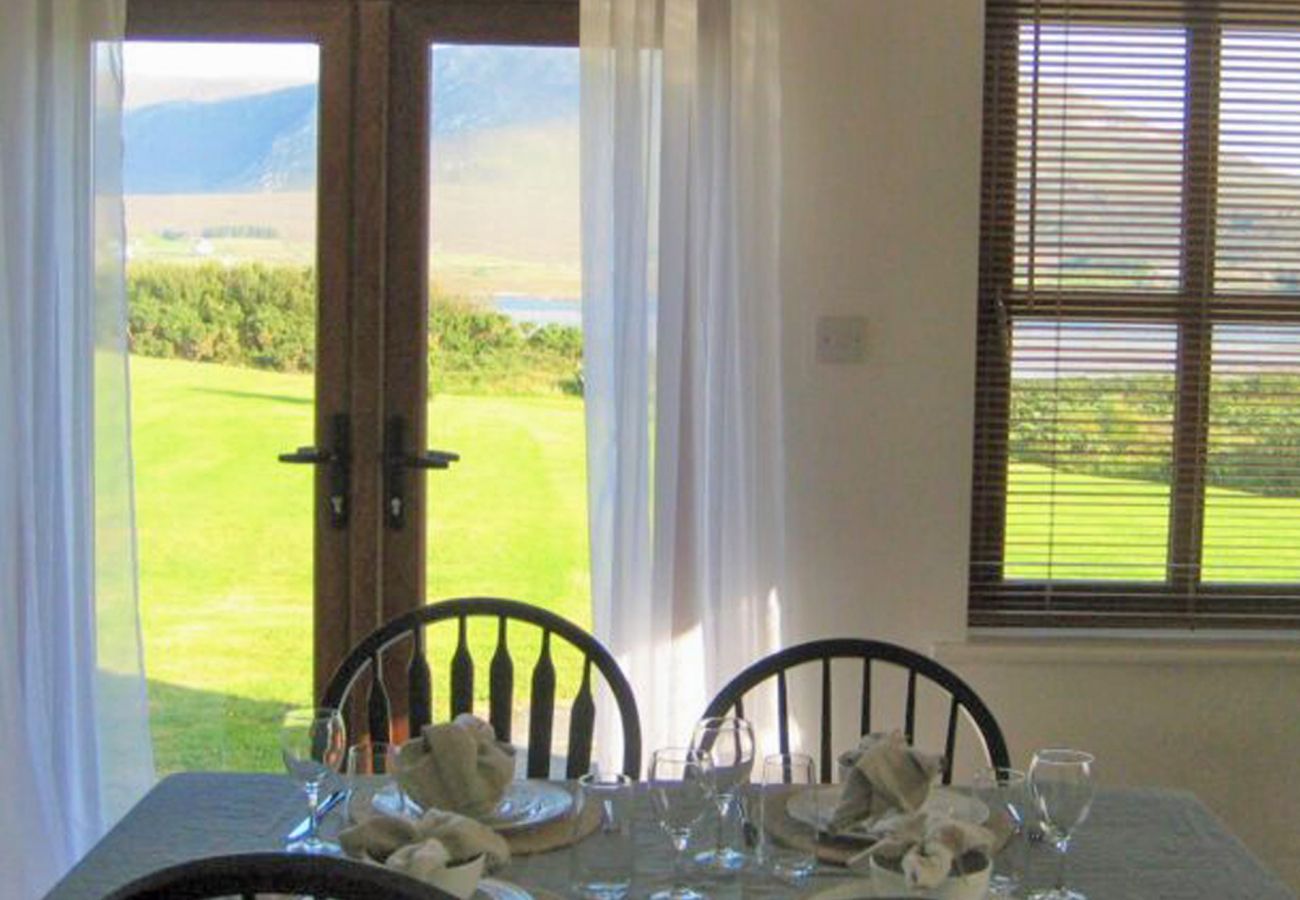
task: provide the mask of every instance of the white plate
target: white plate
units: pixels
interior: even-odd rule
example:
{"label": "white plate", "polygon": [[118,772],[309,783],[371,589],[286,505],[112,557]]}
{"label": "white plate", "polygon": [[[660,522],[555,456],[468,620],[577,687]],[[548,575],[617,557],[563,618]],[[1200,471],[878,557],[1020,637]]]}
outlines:
{"label": "white plate", "polygon": [[470,900],[534,900],[534,896],[521,887],[509,882],[489,878],[480,881],[476,892]]}
{"label": "white plate", "polygon": [[496,810],[480,820],[502,834],[529,828],[555,820],[568,814],[574,803],[572,794],[562,785],[543,780],[512,781]]}
{"label": "white plate", "polygon": [[[573,795],[560,784],[539,780],[513,781],[494,811],[479,820],[499,833],[506,834],[534,827],[565,816],[573,806]],[[355,788],[348,799],[348,816],[354,822],[364,821],[376,812],[417,817],[423,812],[421,808],[407,797],[404,808],[399,809],[396,791],[381,790],[377,793],[360,786]]]}
{"label": "white plate", "polygon": [[[829,825],[842,790],[842,785],[822,785],[794,795],[786,806],[787,814],[797,820],[821,829]],[[931,789],[928,799],[922,808],[926,812],[946,814],[955,819],[980,825],[987,820],[989,813],[988,807],[979,800],[947,787],[936,786]],[[862,824],[841,830],[840,834],[852,837],[868,837],[867,830]]]}

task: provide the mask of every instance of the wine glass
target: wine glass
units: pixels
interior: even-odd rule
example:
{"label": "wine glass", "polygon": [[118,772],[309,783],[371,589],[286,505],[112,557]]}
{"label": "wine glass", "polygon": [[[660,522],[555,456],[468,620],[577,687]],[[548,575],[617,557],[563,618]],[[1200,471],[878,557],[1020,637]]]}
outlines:
{"label": "wine glass", "polygon": [[280,735],[282,756],[289,775],[302,785],[307,795],[309,814],[308,830],[304,838],[286,844],[287,851],[318,854],[339,853],[338,845],[321,839],[318,833],[318,810],[321,786],[330,775],[338,771],[346,746],[345,726],[340,713],[332,708],[295,708],[285,712]]}
{"label": "wine glass", "polygon": [[648,786],[654,809],[664,830],[672,841],[675,850],[674,867],[674,887],[653,894],[650,900],[704,900],[705,896],[682,883],[683,858],[693,830],[709,809],[714,793],[712,761],[708,753],[692,748],[665,748],[653,752],[648,771]]}
{"label": "wine glass", "polygon": [[1086,752],[1068,749],[1046,749],[1035,752],[1028,774],[1030,790],[1047,838],[1055,845],[1059,859],[1055,888],[1033,894],[1034,900],[1088,900],[1084,894],[1065,887],[1065,864],[1071,838],[1074,832],[1087,818],[1094,795],[1094,757]]}
{"label": "wine glass", "polygon": [[749,722],[739,717],[717,717],[702,719],[695,728],[691,744],[692,748],[708,753],[712,757],[715,788],[714,798],[719,812],[719,819],[715,847],[694,857],[698,863],[717,870],[730,871],[742,868],[746,861],[746,853],[724,842],[724,827],[737,805],[737,791],[750,780],[754,763],[755,745],[753,730]]}

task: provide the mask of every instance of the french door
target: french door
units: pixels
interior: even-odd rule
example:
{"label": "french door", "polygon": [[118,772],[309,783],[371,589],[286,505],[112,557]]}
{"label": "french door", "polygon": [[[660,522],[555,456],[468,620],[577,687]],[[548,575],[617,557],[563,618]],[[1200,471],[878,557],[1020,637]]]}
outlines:
{"label": "french door", "polygon": [[[314,246],[307,258],[315,291],[314,343],[298,395],[280,400],[310,404],[310,415],[300,410],[294,438],[271,455],[263,445],[247,463],[267,485],[300,484],[279,521],[311,521],[310,604],[311,623],[294,650],[273,642],[227,650],[215,666],[275,666],[277,653],[310,654],[310,681],[292,699],[316,697],[345,652],[378,623],[425,602],[429,553],[426,496],[445,478],[456,478],[457,453],[478,454],[474,428],[464,432],[468,446],[429,448],[431,80],[437,46],[560,47],[577,45],[577,0],[456,0],[128,0],[128,42],[205,42],[243,47],[315,46],[318,56],[314,193]],[[230,271],[240,266],[218,260],[222,235],[260,233],[237,221],[192,232],[170,226],[203,271]],[[276,564],[272,540],[261,539],[266,546],[231,561],[234,569]],[[195,199],[172,194],[138,198],[139,207],[194,208]],[[211,387],[210,396],[268,394],[266,387]],[[247,432],[271,427],[265,410],[241,426]],[[248,767],[247,758],[202,760],[204,766]],[[255,631],[260,613],[255,604],[238,612]],[[141,234],[139,247],[162,247],[169,238]],[[248,740],[261,744],[273,740],[272,722]],[[137,456],[144,423],[137,391]],[[221,524],[226,535],[246,527],[232,520]],[[173,440],[160,438],[159,458],[166,458]],[[483,510],[457,509],[446,515],[479,516]],[[498,590],[489,577],[477,593]],[[202,621],[187,626],[202,638]],[[163,768],[187,768],[185,758]],[[145,597],[147,631],[152,601]],[[235,507],[257,504],[226,498]],[[146,633],[146,654],[163,654],[151,647]]]}

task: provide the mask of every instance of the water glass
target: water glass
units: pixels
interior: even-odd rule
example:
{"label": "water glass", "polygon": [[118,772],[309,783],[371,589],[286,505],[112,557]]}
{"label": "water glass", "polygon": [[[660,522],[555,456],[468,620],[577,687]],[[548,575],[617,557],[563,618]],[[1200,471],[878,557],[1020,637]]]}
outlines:
{"label": "water glass", "polygon": [[406,806],[406,797],[397,780],[398,745],[368,740],[353,745],[348,749],[346,767],[348,787],[352,794],[349,802],[355,804],[360,800],[366,802],[377,811],[393,815],[404,814]]}
{"label": "water glass", "polygon": [[628,895],[632,879],[633,863],[632,823],[634,787],[631,777],[619,773],[607,774],[592,773],[578,778],[577,811],[573,820],[579,827],[591,816],[598,816],[599,820],[593,832],[577,842],[573,847],[571,879],[574,894],[585,900],[620,900]]}
{"label": "water glass", "polygon": [[993,861],[993,872],[990,882],[990,897],[1011,898],[1016,896],[1025,877],[1028,844],[1026,830],[1026,817],[1030,811],[1026,775],[1018,770],[999,767],[990,767],[977,770],[973,782],[974,795],[989,807],[991,820],[1002,819],[1007,830],[1007,840]]}
{"label": "water glass", "polygon": [[711,754],[715,787],[715,800],[718,810],[718,825],[714,847],[697,855],[696,861],[708,868],[723,871],[733,871],[743,868],[747,859],[746,853],[724,838],[728,823],[737,818],[743,817],[738,798],[739,791],[749,782],[754,763],[755,745],[753,730],[749,722],[740,717],[714,717],[701,720],[695,728],[691,746]]}
{"label": "water glass", "polygon": [[683,883],[683,861],[692,833],[713,805],[714,788],[711,755],[693,748],[667,748],[653,751],[647,777],[649,794],[661,826],[672,842],[675,851],[674,868],[675,883],[671,889],[654,893],[650,900],[701,900],[706,896]]}
{"label": "water glass", "polygon": [[1069,749],[1045,749],[1035,753],[1028,774],[1030,792],[1046,836],[1055,845],[1058,856],[1058,868],[1054,889],[1033,894],[1039,900],[1086,900],[1086,895],[1065,886],[1065,864],[1071,839],[1075,831],[1087,818],[1095,791],[1094,778],[1095,759],[1090,753]]}
{"label": "water glass", "polygon": [[[763,760],[763,784],[759,805],[760,827],[760,856],[763,866],[777,878],[797,884],[803,882],[815,871],[817,864],[816,848],[820,837],[820,825],[794,818],[786,813],[786,805],[804,792],[812,792],[812,799],[821,797],[813,759],[808,754],[770,754]],[[813,804],[808,808],[816,808],[816,823],[825,823],[824,811]]]}
{"label": "water glass", "polygon": [[343,760],[346,743],[345,726],[338,710],[327,708],[294,708],[285,713],[281,728],[280,737],[282,757],[288,773],[302,785],[307,796],[309,812],[309,827],[305,838],[287,843],[288,852],[321,853],[338,853],[338,845],[321,839],[318,832],[319,820],[318,810],[321,787],[328,778],[337,772]]}

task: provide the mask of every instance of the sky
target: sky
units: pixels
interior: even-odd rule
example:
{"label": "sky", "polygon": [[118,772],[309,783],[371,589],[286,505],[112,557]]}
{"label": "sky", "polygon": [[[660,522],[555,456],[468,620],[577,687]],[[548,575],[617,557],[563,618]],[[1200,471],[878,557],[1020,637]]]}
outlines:
{"label": "sky", "polygon": [[143,41],[127,41],[124,46],[125,104],[128,108],[173,100],[188,99],[209,100],[317,81],[319,48],[311,43],[238,43]]}

